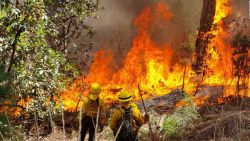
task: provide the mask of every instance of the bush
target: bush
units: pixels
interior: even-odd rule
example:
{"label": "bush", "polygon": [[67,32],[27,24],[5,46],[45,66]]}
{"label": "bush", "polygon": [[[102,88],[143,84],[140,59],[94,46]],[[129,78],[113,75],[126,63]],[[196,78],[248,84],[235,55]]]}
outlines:
{"label": "bush", "polygon": [[0,131],[3,135],[4,136],[8,136],[9,138],[10,134],[10,131],[8,125],[8,124],[7,120],[5,116],[6,115],[0,114]]}
{"label": "bush", "polygon": [[163,126],[162,128],[163,132],[168,138],[171,137],[176,137],[180,136],[183,130],[188,127],[192,125],[192,122],[198,119],[199,119],[198,107],[192,103],[189,99],[186,99],[186,100],[189,104],[186,105],[182,107],[177,108],[173,115],[167,116],[164,120]]}
{"label": "bush", "polygon": [[0,114],[0,131],[2,135],[0,137],[0,141],[4,138],[6,139],[13,140],[23,140],[24,136],[25,136],[24,130],[22,126],[23,125],[16,125],[14,126],[10,123],[8,123],[8,120],[5,114]]}

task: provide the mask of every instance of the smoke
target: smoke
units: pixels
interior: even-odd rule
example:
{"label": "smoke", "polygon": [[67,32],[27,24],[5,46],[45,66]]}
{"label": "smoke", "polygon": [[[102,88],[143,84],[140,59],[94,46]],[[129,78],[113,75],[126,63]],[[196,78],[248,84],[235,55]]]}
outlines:
{"label": "smoke", "polygon": [[249,0],[239,0],[237,1],[232,1],[233,8],[234,14],[234,16],[240,17],[239,16],[246,19],[249,19]]}
{"label": "smoke", "polygon": [[101,10],[98,13],[99,19],[94,21],[92,25],[96,31],[95,42],[95,44],[98,49],[102,48],[106,48],[108,49],[121,47],[124,49],[129,49],[131,41],[131,40],[135,34],[135,32],[134,28],[132,24],[132,21],[134,17],[138,12],[139,11],[149,3],[149,2],[145,3],[140,0],[107,0],[101,0],[100,3]]}
{"label": "smoke", "polygon": [[[241,21],[239,22],[242,24],[241,27],[245,28],[241,30],[243,31],[239,31],[246,35],[250,36],[250,8],[249,10],[250,6],[250,1],[248,0],[242,0],[240,1],[232,1],[232,6],[233,4],[232,10],[233,12],[231,16],[232,19],[236,18]],[[244,25],[246,27],[243,27]]]}
{"label": "smoke", "polygon": [[110,50],[114,53],[114,60],[115,68],[119,68],[122,64],[124,58],[131,47],[131,42],[137,31],[133,24],[134,17],[138,15],[145,7],[149,7],[155,4],[160,2],[165,4],[167,9],[171,12],[173,16],[171,20],[165,21],[157,19],[153,22],[154,26],[150,31],[151,37],[159,46],[163,44],[170,44],[173,48],[177,48],[180,44],[180,40],[184,33],[189,32],[195,33],[199,25],[200,14],[202,7],[202,1],[200,0],[148,0],[100,0],[100,7],[104,7],[98,12],[99,20],[90,21],[90,25],[93,26],[96,32],[96,35],[94,39],[95,50],[103,49]]}
{"label": "smoke", "polygon": [[98,14],[100,18],[99,20],[93,22],[94,30],[95,28],[97,34],[94,40],[97,48],[116,48],[121,47],[127,51],[130,47],[131,40],[136,33],[136,31],[132,23],[133,18],[144,8],[148,6],[152,5],[158,2],[164,2],[171,13],[173,13],[173,18],[170,22],[166,22],[164,26],[158,27],[152,34],[152,38],[156,40],[158,43],[165,42],[170,42],[170,43],[182,35],[185,31],[196,31],[199,24],[199,20],[202,7],[202,1],[200,0],[165,0],[118,0],[101,0],[100,6],[105,8],[102,10],[100,10]]}
{"label": "smoke", "polygon": [[[195,34],[199,26],[199,24],[203,0],[101,0],[100,3],[101,11],[100,9],[98,13],[99,19],[89,21],[89,24],[95,28],[96,34],[93,40],[95,48],[93,51],[101,49],[111,50],[113,52],[115,68],[119,68],[122,64],[124,58],[131,47],[131,42],[133,38],[136,34],[136,30],[133,24],[133,18],[142,10],[146,7],[161,2],[165,3],[167,8],[173,15],[172,19],[166,22],[162,21],[155,21],[155,28],[151,30],[151,38],[159,45],[167,43],[171,45],[175,51],[173,52],[178,52],[178,47],[179,49],[184,37],[185,40],[186,33],[191,33]],[[240,16],[243,17],[248,18],[248,0],[241,0],[239,1],[232,1],[233,8],[233,12],[232,17]]]}

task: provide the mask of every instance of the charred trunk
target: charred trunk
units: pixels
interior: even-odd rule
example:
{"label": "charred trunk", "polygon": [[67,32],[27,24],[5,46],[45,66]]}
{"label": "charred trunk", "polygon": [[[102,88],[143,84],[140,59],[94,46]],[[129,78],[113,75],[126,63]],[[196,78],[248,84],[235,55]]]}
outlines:
{"label": "charred trunk", "polygon": [[207,49],[209,42],[210,38],[211,38],[208,33],[211,31],[213,25],[215,13],[216,7],[216,0],[203,0],[203,7],[200,22],[200,26],[198,31],[198,35],[196,41],[195,54],[196,60],[194,65],[193,63],[193,70],[198,74],[200,74],[202,72],[203,68],[205,65],[205,57],[207,53]]}

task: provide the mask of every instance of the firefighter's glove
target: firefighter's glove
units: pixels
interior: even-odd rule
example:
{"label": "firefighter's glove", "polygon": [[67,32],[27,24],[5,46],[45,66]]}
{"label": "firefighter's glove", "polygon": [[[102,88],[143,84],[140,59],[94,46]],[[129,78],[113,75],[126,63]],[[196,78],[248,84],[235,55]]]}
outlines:
{"label": "firefighter's glove", "polygon": [[145,123],[149,121],[149,116],[150,118],[149,114],[145,114],[144,117],[144,119]]}

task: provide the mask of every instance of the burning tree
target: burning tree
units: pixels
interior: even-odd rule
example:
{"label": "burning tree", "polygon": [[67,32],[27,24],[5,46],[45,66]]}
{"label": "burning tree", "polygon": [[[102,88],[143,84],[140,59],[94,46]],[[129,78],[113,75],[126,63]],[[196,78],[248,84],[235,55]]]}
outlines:
{"label": "burning tree", "polygon": [[232,47],[234,48],[233,57],[233,63],[235,70],[234,74],[237,78],[237,96],[241,95],[240,94],[241,89],[242,90],[244,91],[244,95],[247,96],[249,80],[250,68],[250,58],[249,53],[250,45],[250,41],[247,36],[240,34],[242,33],[237,33],[239,34],[236,34],[232,42]]}
{"label": "burning tree", "polygon": [[203,57],[207,55],[207,51],[208,45],[212,36],[212,35],[208,33],[211,31],[213,26],[215,13],[216,9],[216,0],[204,0],[203,3],[203,7],[200,22],[200,27],[198,32],[198,36],[196,42],[196,46],[195,50],[196,60],[195,64],[193,64],[193,68],[198,74],[201,73],[202,70],[205,64],[205,57]]}

